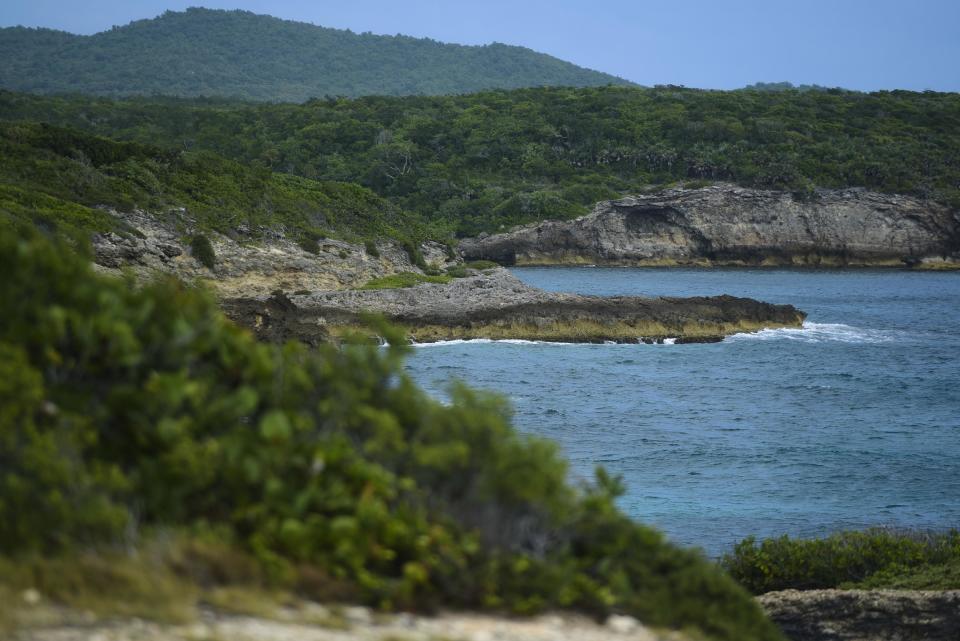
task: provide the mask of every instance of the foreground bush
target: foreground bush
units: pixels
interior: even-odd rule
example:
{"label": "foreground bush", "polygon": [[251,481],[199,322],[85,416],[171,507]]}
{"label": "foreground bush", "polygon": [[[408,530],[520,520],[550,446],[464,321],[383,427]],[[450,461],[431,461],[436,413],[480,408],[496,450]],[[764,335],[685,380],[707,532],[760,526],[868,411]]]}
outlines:
{"label": "foreground bush", "polygon": [[[456,387],[449,407],[431,400],[402,373],[403,348],[272,346],[258,343],[226,320],[206,294],[170,280],[138,288],[130,282],[98,278],[74,252],[34,236],[0,235],[0,300],[11,301],[0,322],[0,549],[19,558],[121,544],[134,547],[153,528],[216,532],[256,561],[267,581],[310,583],[311,593],[359,599],[386,608],[479,607],[531,612],[551,607],[576,608],[599,616],[625,611],[653,625],[697,628],[717,639],[778,639],[779,635],[744,591],[697,553],[669,546],[656,531],[632,523],[613,506],[622,486],[600,470],[594,486],[569,486],[566,467],[551,443],[517,434],[501,399]],[[403,342],[383,328],[392,345]]]}
{"label": "foreground bush", "polygon": [[860,532],[844,532],[820,539],[792,539],[786,536],[758,541],[751,537],[738,544],[732,553],[722,559],[721,564],[734,578],[755,594],[784,589],[820,589],[842,587],[911,587],[921,589],[960,588],[960,531],[932,533],[883,529],[873,529]]}

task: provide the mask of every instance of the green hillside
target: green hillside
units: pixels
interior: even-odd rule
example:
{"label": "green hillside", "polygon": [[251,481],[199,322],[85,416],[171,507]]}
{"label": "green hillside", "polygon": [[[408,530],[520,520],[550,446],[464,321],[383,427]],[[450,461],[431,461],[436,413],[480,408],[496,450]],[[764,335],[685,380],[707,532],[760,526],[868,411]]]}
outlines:
{"label": "green hillside", "polygon": [[332,29],[240,11],[225,11],[194,8],[181,12],[167,12],[157,18],[139,21],[88,37],[49,30],[17,27],[0,30],[0,87],[37,93],[78,92],[111,96],[134,95],[225,96],[264,101],[303,101],[312,97],[335,96],[437,94],[463,93],[486,89],[537,86],[591,86],[629,83],[616,77],[583,68],[525,48],[505,45],[461,46],[402,36],[382,36]]}
{"label": "green hillside", "polygon": [[430,232],[417,217],[404,212],[359,185],[330,181],[315,181],[287,174],[277,174],[257,163],[245,165],[208,151],[186,152],[137,143],[124,143],[61,127],[28,122],[0,124],[0,227],[38,226],[74,236],[113,229],[117,220],[96,207],[108,206],[122,210],[138,208],[160,213],[174,207],[187,207],[190,217],[201,228],[231,233],[242,228],[254,236],[266,229],[281,229],[293,237],[312,239],[333,233],[347,238],[391,237],[401,240],[424,237]]}
{"label": "green hillside", "polygon": [[791,190],[801,197],[812,197],[814,188],[862,187],[881,192],[913,194],[960,206],[960,94],[898,91],[867,94],[832,89],[824,91],[708,91],[666,87],[654,88],[605,87],[599,88],[534,88],[439,97],[374,97],[316,100],[300,105],[272,105],[183,100],[46,97],[0,92],[0,119],[40,119],[125,140],[161,145],[169,149],[210,150],[228,158],[311,179],[355,182],[395,204],[455,233],[470,235],[537,220],[569,218],[584,214],[598,200],[678,182],[726,181],[753,187]]}

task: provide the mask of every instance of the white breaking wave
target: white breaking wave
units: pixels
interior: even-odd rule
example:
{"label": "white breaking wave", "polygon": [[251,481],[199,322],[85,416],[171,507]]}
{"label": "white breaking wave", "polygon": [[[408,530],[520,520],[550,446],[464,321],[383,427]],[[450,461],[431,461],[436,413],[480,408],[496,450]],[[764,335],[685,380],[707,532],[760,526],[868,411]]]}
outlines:
{"label": "white breaking wave", "polygon": [[[473,344],[501,344],[524,345],[556,346],[565,347],[595,347],[599,346],[612,347],[623,347],[627,348],[648,345],[639,338],[637,343],[606,341],[602,343],[545,341],[518,339],[496,339],[478,338],[476,339],[455,339],[421,343],[412,342],[411,346],[415,348],[443,347]],[[675,345],[678,339],[674,337],[663,339],[662,343],[653,343],[653,345]]]}
{"label": "white breaking wave", "polygon": [[823,343],[832,342],[869,344],[891,342],[898,340],[897,333],[892,331],[858,328],[843,324],[804,322],[801,328],[765,329],[757,332],[737,334],[726,338],[728,342],[759,340],[763,341],[776,340],[790,340],[811,343]]}
{"label": "white breaking wave", "polygon": [[495,343],[525,345],[556,345],[560,346],[573,345],[577,343],[571,343],[544,341],[535,341],[519,339],[494,339],[478,338],[476,339],[458,339],[446,340],[422,343],[411,343],[411,346],[418,348],[435,347],[452,346],[464,344],[491,344]]}

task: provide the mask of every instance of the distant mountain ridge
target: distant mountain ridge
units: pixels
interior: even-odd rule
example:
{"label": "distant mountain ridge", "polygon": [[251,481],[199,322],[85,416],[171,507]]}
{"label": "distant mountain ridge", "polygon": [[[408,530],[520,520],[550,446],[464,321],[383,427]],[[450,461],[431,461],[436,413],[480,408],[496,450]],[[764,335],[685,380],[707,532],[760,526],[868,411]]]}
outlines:
{"label": "distant mountain ridge", "polygon": [[140,95],[217,96],[266,101],[303,101],[313,97],[377,95],[434,95],[537,86],[575,86],[630,85],[627,80],[584,68],[526,48],[495,43],[482,46],[465,46],[403,36],[361,34],[245,12],[192,8],[180,13],[169,11],[156,18],[138,21],[87,37],[54,30],[17,27],[0,29],[0,88],[39,93],[84,93],[108,96]]}

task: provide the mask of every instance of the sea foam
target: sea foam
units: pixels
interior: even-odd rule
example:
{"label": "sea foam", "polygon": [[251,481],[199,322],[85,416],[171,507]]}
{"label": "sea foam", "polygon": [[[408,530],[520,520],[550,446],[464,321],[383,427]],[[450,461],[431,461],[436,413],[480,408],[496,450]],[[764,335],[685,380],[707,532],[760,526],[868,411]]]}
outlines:
{"label": "sea foam", "polygon": [[872,344],[890,342],[898,340],[897,332],[884,330],[857,328],[846,324],[805,322],[801,328],[764,329],[757,332],[736,334],[727,338],[727,342],[746,341],[753,341],[788,340],[812,343],[822,343],[835,342],[853,344]]}

